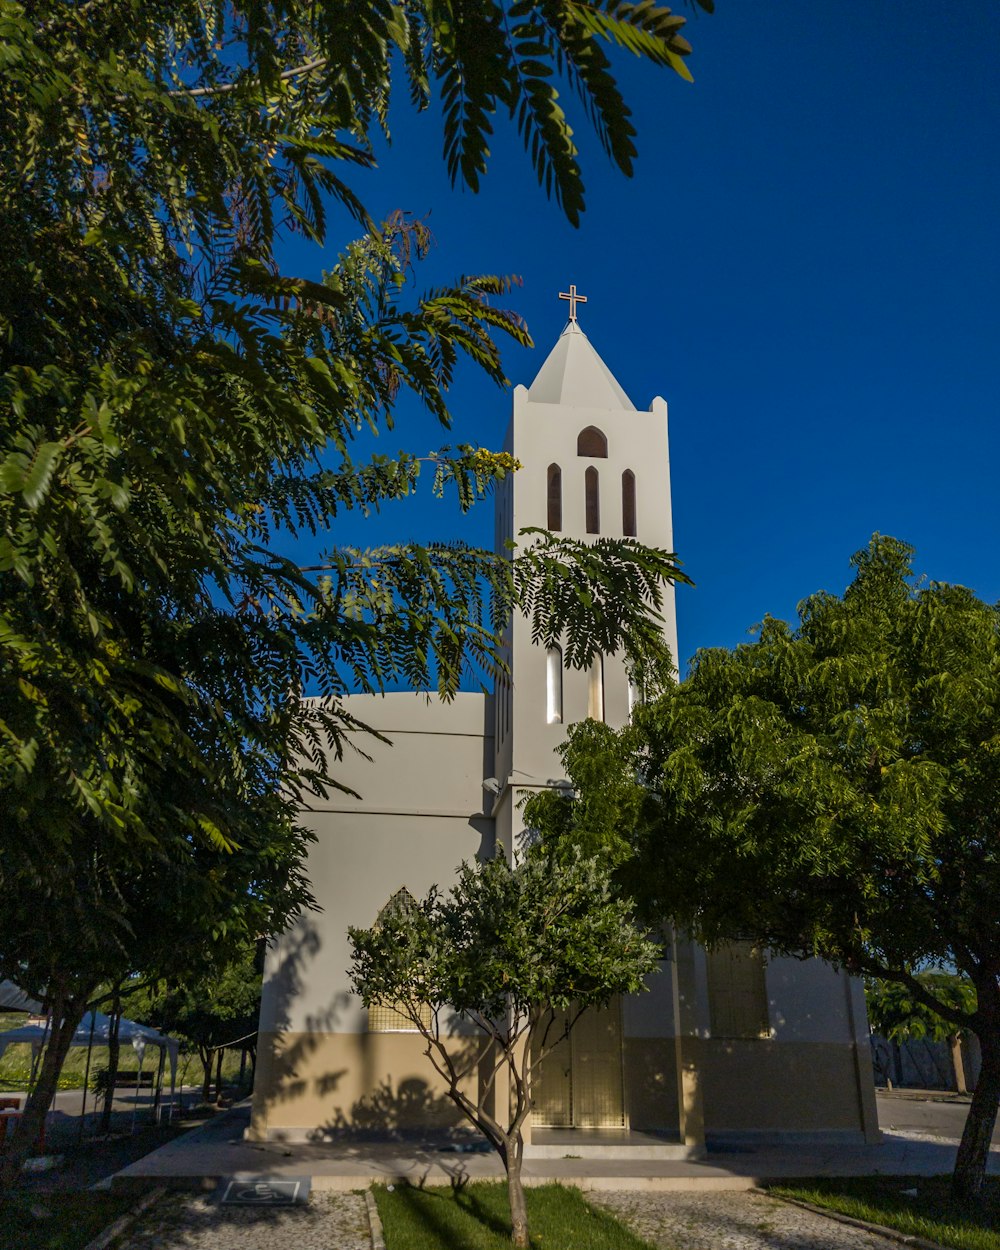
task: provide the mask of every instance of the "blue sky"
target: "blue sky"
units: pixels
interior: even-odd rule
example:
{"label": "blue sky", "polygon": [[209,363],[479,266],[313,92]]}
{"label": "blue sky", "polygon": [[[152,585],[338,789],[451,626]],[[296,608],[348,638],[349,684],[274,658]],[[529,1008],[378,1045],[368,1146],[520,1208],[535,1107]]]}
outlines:
{"label": "blue sky", "polygon": [[[400,207],[429,218],[439,246],[417,278],[422,286],[470,272],[519,273],[525,285],[509,301],[526,316],[538,347],[506,352],[511,380],[529,383],[566,321],[557,293],[573,281],[588,298],[580,324],[639,408],[661,393],[669,404],[676,547],[698,587],[677,594],[682,662],[699,646],[736,644],[765,613],[789,618],[801,597],[819,588],[840,592],[849,578],[848,558],[876,530],[906,539],[917,548],[916,567],[934,578],[965,583],[990,602],[1000,599],[1000,510],[997,506],[1000,376],[1000,6],[980,0],[949,8],[919,0],[833,6],[718,0],[717,13],[689,21],[694,85],[621,54],[615,64],[639,132],[637,175],[626,180],[609,165],[576,113],[589,205],[580,229],[572,229],[538,187],[512,127],[499,122],[490,174],[479,196],[450,189],[442,159],[440,127],[433,113],[416,116],[400,101],[382,168],[354,182],[376,216]],[[378,450],[424,450],[448,439],[500,447],[511,399],[469,368],[452,393],[457,421],[450,437],[409,406]],[[492,531],[491,504],[468,517],[428,497],[337,533],[350,544],[439,537],[489,543]],[[324,257],[297,249],[286,258],[298,272],[319,272]]]}

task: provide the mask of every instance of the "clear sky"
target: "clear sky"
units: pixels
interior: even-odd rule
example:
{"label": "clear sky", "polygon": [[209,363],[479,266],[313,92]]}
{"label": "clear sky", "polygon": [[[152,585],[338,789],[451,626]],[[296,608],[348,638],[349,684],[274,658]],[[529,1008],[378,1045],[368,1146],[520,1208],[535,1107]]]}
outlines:
{"label": "clear sky", "polygon": [[[694,85],[620,54],[615,68],[634,112],[640,156],[633,180],[617,175],[578,119],[588,206],[581,228],[572,229],[539,189],[512,127],[499,121],[491,171],[478,197],[448,187],[437,118],[395,108],[393,143],[379,171],[353,180],[375,215],[400,207],[429,218],[439,246],[417,279],[423,286],[468,272],[517,273],[525,285],[509,301],[527,317],[537,348],[506,352],[512,381],[529,383],[565,323],[566,306],[555,297],[572,281],[588,298],[579,322],[638,408],[660,393],[669,402],[676,547],[697,587],[677,592],[682,666],[698,646],[736,644],[765,613],[790,618],[800,598],[819,588],[840,592],[849,579],[848,557],[878,529],[915,545],[917,569],[936,579],[965,583],[990,602],[1000,599],[998,476],[1000,438],[1000,5],[984,0],[949,7],[920,0],[845,5],[718,1],[717,13],[689,21]],[[425,450],[449,438],[499,448],[509,417],[511,399],[469,368],[452,394],[458,420],[450,437],[408,407],[378,450]],[[447,504],[426,499],[337,533],[351,545],[431,537],[491,542],[492,504],[463,519]],[[299,272],[318,272],[324,258],[299,250],[286,259]]]}

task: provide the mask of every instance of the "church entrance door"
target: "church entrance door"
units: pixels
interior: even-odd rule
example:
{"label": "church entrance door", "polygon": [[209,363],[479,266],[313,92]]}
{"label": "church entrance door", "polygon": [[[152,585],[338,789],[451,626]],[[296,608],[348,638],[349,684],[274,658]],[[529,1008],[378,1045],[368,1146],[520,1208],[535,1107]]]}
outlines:
{"label": "church entrance door", "polygon": [[[533,1124],[540,1127],[624,1128],[623,1056],[620,999],[615,998],[606,1010],[587,1010],[577,1020],[568,1038],[559,1043],[542,1062],[533,1066]],[[565,1015],[553,1019],[551,1035],[561,1033],[565,1026]]]}

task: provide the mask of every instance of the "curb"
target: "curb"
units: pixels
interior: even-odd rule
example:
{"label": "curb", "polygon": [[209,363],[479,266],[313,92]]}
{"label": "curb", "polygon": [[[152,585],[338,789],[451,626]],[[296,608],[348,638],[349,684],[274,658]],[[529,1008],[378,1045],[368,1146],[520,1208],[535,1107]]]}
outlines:
{"label": "curb", "polygon": [[[372,1250],[385,1250],[382,1226],[372,1191],[369,1187],[364,1192],[365,1203],[368,1216],[371,1240]],[[84,1250],[90,1250],[89,1246]]]}
{"label": "curb", "polygon": [[83,1247],[83,1250],[104,1250],[127,1231],[135,1221],[166,1193],[166,1189],[161,1186],[145,1194],[136,1204],[133,1209],[117,1219]]}
{"label": "curb", "polygon": [[858,1219],[830,1209],[812,1204],[803,1200],[775,1194],[768,1190],[760,1187],[755,1187],[750,1191],[768,1197],[775,1201],[795,1206],[848,1226],[853,1227],[918,1250],[949,1250],[941,1244],[913,1234],[906,1234],[896,1229]]}

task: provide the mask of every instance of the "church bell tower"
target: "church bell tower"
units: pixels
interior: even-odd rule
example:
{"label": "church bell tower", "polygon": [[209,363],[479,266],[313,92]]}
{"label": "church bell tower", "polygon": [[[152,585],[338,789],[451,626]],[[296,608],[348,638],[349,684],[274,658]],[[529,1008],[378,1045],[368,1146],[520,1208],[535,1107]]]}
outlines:
{"label": "church bell tower", "polygon": [[[637,409],[579,326],[576,305],[587,301],[573,287],[559,297],[569,300],[570,318],[530,387],[516,386],[505,448],[524,466],[506,479],[496,499],[496,542],[500,550],[525,527],[540,527],[584,542],[601,536],[634,537],[647,545],[673,551],[666,401],[657,396],[644,412]],[[529,621],[515,615],[506,634],[511,676],[498,680],[495,692],[494,755],[496,837],[510,857],[523,826],[518,805],[525,795],[565,779],[556,749],[565,738],[568,726],[589,716],[619,728],[627,722],[636,693],[630,685],[623,655],[602,655],[586,673],[563,667],[561,648],[544,649],[532,642]],[[674,588],[666,587],[663,611],[664,627],[675,664],[677,657]]]}

